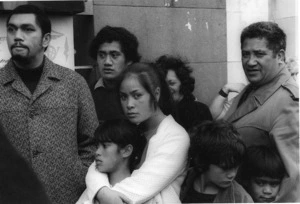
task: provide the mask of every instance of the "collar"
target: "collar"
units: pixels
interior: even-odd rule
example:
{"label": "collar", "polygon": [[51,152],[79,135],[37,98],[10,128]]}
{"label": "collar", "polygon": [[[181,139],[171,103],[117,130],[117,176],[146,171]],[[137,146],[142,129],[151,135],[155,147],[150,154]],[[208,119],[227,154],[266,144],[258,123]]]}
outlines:
{"label": "collar", "polygon": [[99,78],[99,79],[96,83],[94,87],[94,90],[101,87],[105,88],[103,80],[103,78]]}
{"label": "collar", "polygon": [[283,68],[275,78],[270,82],[262,86],[257,88],[253,93],[253,95],[251,94],[259,103],[260,105],[264,104],[265,101],[278,89],[292,76],[286,68]]}
{"label": "collar", "polygon": [[[15,68],[15,66],[11,58],[6,65],[2,68],[2,73],[0,76],[0,84],[6,85],[6,84],[16,80],[20,78]],[[43,77],[46,78],[58,80],[61,80],[62,76],[58,71],[59,70],[52,68],[57,66],[45,56],[45,61],[43,70],[41,78]]]}

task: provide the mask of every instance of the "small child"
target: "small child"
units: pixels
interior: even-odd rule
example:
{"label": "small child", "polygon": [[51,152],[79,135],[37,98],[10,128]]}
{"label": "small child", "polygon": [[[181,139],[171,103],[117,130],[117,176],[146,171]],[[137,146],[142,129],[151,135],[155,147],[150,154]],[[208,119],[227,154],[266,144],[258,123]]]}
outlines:
{"label": "small child", "polygon": [[236,203],[253,202],[253,201],[249,194],[234,180],[239,166],[243,160],[246,149],[244,143],[239,139],[239,135],[235,128],[230,124],[225,122],[208,121],[197,125],[191,129],[190,134],[191,138],[190,157],[193,163],[182,186],[180,198],[183,203],[211,203],[215,202],[224,203]]}
{"label": "small child", "polygon": [[280,188],[281,182],[285,174],[285,170],[284,165],[276,149],[272,147],[270,147],[263,145],[253,146],[247,148],[245,161],[241,167],[241,182],[245,188],[253,198],[254,202],[264,202],[264,203],[276,201],[276,197],[278,193]]}
{"label": "small child", "polygon": [[[95,153],[95,167],[99,172],[104,173],[108,175],[109,182],[112,187],[117,183],[130,176],[132,172],[139,163],[146,143],[146,138],[140,135],[136,126],[127,120],[123,119],[115,119],[113,120],[108,120],[106,121],[96,129],[94,136],[95,143],[97,144],[97,149]],[[77,204],[90,204],[94,202],[87,189],[86,189],[77,202]]]}

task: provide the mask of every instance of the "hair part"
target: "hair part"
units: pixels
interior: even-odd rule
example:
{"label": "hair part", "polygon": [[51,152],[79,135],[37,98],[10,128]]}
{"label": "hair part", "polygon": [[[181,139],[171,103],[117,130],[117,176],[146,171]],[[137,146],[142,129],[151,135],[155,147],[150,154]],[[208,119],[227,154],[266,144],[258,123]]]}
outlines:
{"label": "hair part", "polygon": [[225,170],[235,168],[239,166],[243,160],[246,149],[245,145],[239,137],[239,134],[232,124],[222,121],[206,121],[196,125],[190,130],[191,144],[189,152],[189,157],[193,163],[193,164],[199,171],[204,172],[208,170],[210,163],[218,166]]}
{"label": "hair part", "polygon": [[274,56],[279,53],[280,50],[286,50],[286,35],[282,29],[276,23],[272,22],[265,22],[264,21],[260,22],[254,23],[248,26],[242,31],[240,41],[241,39],[241,49],[243,46],[243,44],[246,39],[254,39],[252,38],[266,39],[267,43],[267,47],[273,51]]}
{"label": "hair part", "polygon": [[190,97],[194,99],[194,97],[192,93],[194,90],[195,83],[195,79],[191,76],[192,70],[192,69],[185,60],[183,60],[180,56],[174,57],[176,56],[167,55],[163,55],[158,58],[155,63],[157,67],[163,70],[165,75],[166,76],[169,70],[173,70],[180,81],[181,85],[179,90],[180,94],[181,94],[187,98]]}
{"label": "hair part", "polygon": [[94,134],[94,141],[96,145],[102,144],[106,142],[109,142],[117,144],[119,148],[123,148],[130,144],[133,146],[133,151],[129,159],[129,165],[130,171],[133,171],[140,161],[144,148],[146,144],[146,138],[141,135],[138,130],[136,125],[133,124],[126,119],[113,119],[111,120],[106,120],[103,124],[99,125]]}
{"label": "hair part", "polygon": [[90,45],[89,52],[90,57],[95,60],[97,59],[97,55],[99,47],[103,44],[106,43],[111,43],[115,41],[116,42],[120,43],[121,49],[125,56],[126,61],[129,62],[139,62],[141,57],[138,52],[138,48],[139,44],[136,36],[123,27],[119,27],[105,26],[100,30],[96,36],[92,41]]}

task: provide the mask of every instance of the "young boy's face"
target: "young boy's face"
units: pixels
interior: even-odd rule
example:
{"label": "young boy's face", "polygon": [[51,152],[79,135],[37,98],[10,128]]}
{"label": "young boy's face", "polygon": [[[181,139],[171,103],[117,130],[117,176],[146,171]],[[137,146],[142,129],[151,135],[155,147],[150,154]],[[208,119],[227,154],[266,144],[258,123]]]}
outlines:
{"label": "young boy's face", "polygon": [[210,164],[209,169],[204,173],[205,175],[206,180],[220,188],[226,188],[230,186],[232,181],[233,181],[237,173],[238,167],[226,170],[216,165],[212,164]]}
{"label": "young boy's face", "polygon": [[281,179],[275,179],[268,177],[255,177],[250,180],[250,185],[249,192],[255,202],[262,202],[267,203],[265,202],[270,202],[274,201],[277,195],[280,188]]}
{"label": "young boy's face", "polygon": [[100,143],[97,149],[95,154],[95,158],[96,166],[97,170],[103,173],[110,173],[115,171],[118,167],[118,166],[122,161],[122,156],[120,152],[117,144],[110,142],[106,142],[104,143]]}

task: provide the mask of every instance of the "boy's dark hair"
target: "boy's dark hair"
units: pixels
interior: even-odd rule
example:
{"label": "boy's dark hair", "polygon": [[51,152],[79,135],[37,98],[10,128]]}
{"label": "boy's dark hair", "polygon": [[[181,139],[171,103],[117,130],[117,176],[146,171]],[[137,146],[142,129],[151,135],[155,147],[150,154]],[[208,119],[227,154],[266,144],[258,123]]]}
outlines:
{"label": "boy's dark hair", "polygon": [[285,170],[284,165],[275,147],[272,147],[264,145],[260,145],[258,146],[254,146],[248,147],[246,151],[246,155],[243,163],[240,169],[241,173],[241,177],[242,181],[249,181],[251,178],[256,177],[268,177],[276,179],[281,179],[283,178],[285,174]]}
{"label": "boy's dark hair", "polygon": [[106,26],[101,29],[93,40],[90,45],[89,53],[90,57],[94,59],[95,61],[97,58],[97,53],[100,46],[101,45],[105,43],[111,43],[114,41],[119,42],[121,47],[121,51],[124,53],[126,61],[129,62],[139,62],[141,57],[140,56],[138,52],[138,46],[139,44],[137,39],[135,35],[130,32],[126,29],[122,27],[116,27]]}
{"label": "boy's dark hair", "polygon": [[132,123],[125,119],[113,119],[111,120],[106,120],[103,124],[99,125],[94,134],[94,140],[96,145],[99,145],[100,143],[111,142],[117,144],[120,148],[124,148],[126,146],[130,144],[133,146],[133,151],[129,159],[129,167],[132,172],[135,168],[137,164],[139,164],[144,148],[146,144],[146,138],[140,135],[136,125],[132,124]]}
{"label": "boy's dark hair", "polygon": [[8,26],[9,21],[13,14],[34,14],[36,18],[36,24],[40,26],[42,33],[43,36],[48,33],[51,33],[51,22],[46,13],[40,8],[34,5],[25,4],[27,5],[21,5],[15,8],[9,15],[6,22],[6,26]]}
{"label": "boy's dark hair", "polygon": [[177,76],[181,83],[180,90],[179,90],[182,95],[186,98],[190,98],[194,99],[194,97],[192,93],[194,89],[195,81],[195,79],[191,76],[192,70],[190,66],[188,66],[187,62],[186,62],[178,56],[177,57],[169,55],[164,55],[159,57],[156,61],[156,66],[164,71],[165,75],[167,75],[168,70],[173,70]]}
{"label": "boy's dark hair", "polygon": [[250,39],[254,38],[258,38],[261,39],[265,38],[268,42],[267,47],[273,51],[273,55],[275,56],[281,49],[286,50],[286,35],[282,29],[278,26],[278,24],[271,22],[258,22],[250,25],[245,28],[242,32],[240,40],[241,40],[241,47],[243,46],[243,42],[248,38]]}
{"label": "boy's dark hair", "polygon": [[244,144],[239,137],[239,134],[232,124],[222,121],[206,121],[195,126],[190,130],[191,144],[189,152],[189,156],[193,162],[192,164],[196,169],[202,173],[208,170],[210,163],[218,166],[225,170],[237,167],[240,165],[243,159],[246,149]]}

